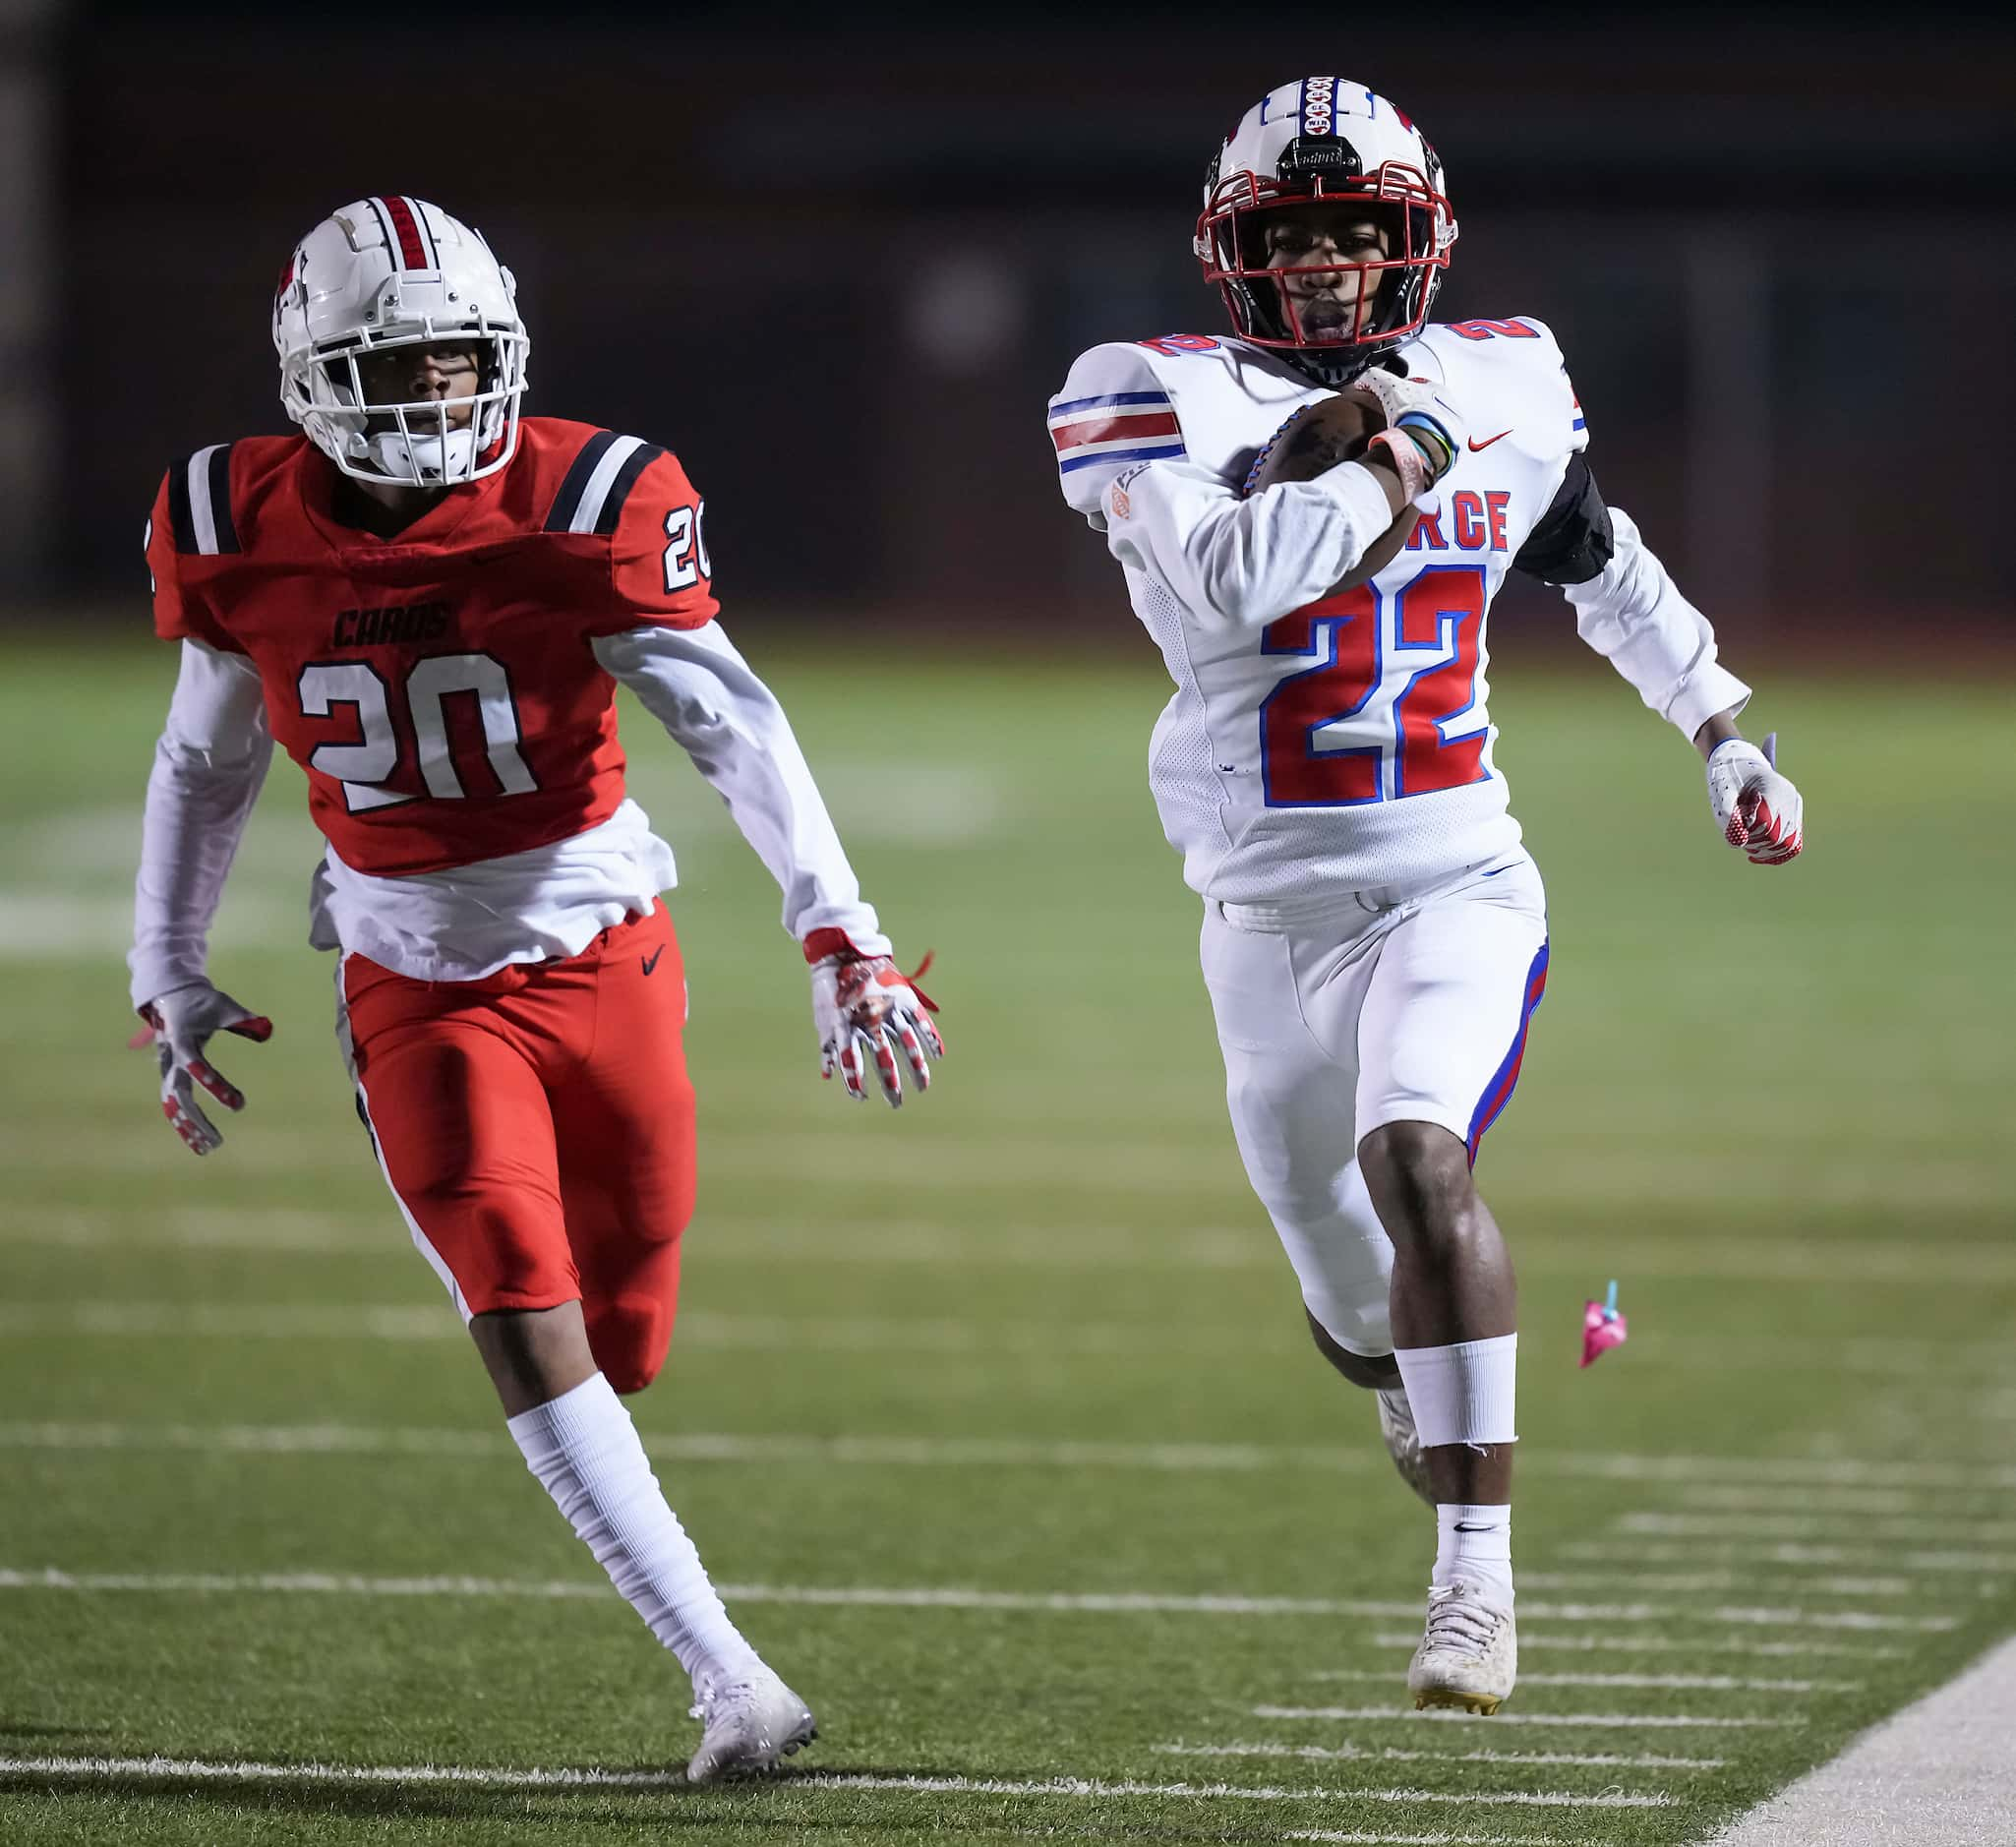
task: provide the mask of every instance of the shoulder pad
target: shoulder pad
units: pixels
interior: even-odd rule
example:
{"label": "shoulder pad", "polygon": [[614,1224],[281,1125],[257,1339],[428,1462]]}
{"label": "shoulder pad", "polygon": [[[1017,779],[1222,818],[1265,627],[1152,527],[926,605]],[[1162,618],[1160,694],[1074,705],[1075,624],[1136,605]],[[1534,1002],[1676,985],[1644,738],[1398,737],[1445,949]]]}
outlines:
{"label": "shoulder pad", "polygon": [[1049,401],[1048,426],[1065,500],[1090,518],[1098,512],[1105,486],[1118,470],[1133,463],[1181,458],[1187,453],[1173,399],[1158,378],[1150,354],[1139,346],[1116,342],[1091,348],[1074,364],[1062,389]]}
{"label": "shoulder pad", "polygon": [[[1508,319],[1481,319],[1429,326],[1403,353],[1411,362],[1417,355],[1431,355],[1443,381],[1463,396],[1457,399],[1474,424],[1481,417],[1494,417],[1520,431],[1514,446],[1532,454],[1560,457],[1587,447],[1586,424],[1557,340],[1546,324],[1529,315]],[[1490,410],[1466,397],[1473,386],[1496,401]]]}
{"label": "shoulder pad", "polygon": [[1542,322],[1528,315],[1505,319],[1482,318],[1428,326],[1418,337],[1431,343],[1459,342],[1472,348],[1494,342],[1512,358],[1525,357],[1559,366],[1561,362],[1560,349],[1550,328]]}

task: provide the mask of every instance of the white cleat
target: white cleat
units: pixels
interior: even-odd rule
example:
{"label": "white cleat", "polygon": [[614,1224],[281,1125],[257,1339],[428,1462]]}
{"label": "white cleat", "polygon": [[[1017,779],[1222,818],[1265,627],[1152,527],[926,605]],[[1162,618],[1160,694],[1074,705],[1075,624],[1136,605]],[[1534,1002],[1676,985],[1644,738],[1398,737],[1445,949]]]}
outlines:
{"label": "white cleat", "polygon": [[1381,1432],[1387,1448],[1402,1480],[1431,1509],[1438,1504],[1429,1483],[1424,1454],[1414,1417],[1403,1388],[1396,1386],[1375,1390]]}
{"label": "white cleat", "polygon": [[1514,1687],[1517,1663],[1516,1630],[1512,1609],[1489,1600],[1486,1592],[1475,1583],[1459,1579],[1448,1585],[1431,1585],[1424,1638],[1408,1666],[1407,1685],[1417,1709],[1453,1708],[1486,1715],[1494,1713]]}
{"label": "white cleat", "polygon": [[813,1712],[774,1672],[759,1664],[747,1674],[699,1689],[690,1715],[704,1721],[703,1739],[686,1766],[687,1783],[697,1785],[764,1776],[777,1768],[782,1758],[813,1741],[817,1735]]}

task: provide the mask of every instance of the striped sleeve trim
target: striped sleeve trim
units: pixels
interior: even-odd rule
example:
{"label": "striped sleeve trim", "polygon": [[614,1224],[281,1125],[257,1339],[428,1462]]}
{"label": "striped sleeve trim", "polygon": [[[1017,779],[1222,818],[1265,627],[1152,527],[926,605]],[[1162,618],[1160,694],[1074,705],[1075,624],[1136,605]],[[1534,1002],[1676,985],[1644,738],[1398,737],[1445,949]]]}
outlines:
{"label": "striped sleeve trim", "polygon": [[1112,462],[1180,457],[1187,453],[1172,401],[1164,391],[1148,390],[1114,393],[1053,402],[1047,423],[1061,473]]}
{"label": "striped sleeve trim", "polygon": [[169,472],[169,507],[176,552],[186,555],[211,556],[240,553],[241,549],[230,505],[229,462],[231,444],[211,445],[179,462]]}
{"label": "striped sleeve trim", "polygon": [[614,534],[623,506],[641,472],[666,451],[637,438],[601,431],[588,440],[569,468],[545,521],[546,531],[607,535]]}

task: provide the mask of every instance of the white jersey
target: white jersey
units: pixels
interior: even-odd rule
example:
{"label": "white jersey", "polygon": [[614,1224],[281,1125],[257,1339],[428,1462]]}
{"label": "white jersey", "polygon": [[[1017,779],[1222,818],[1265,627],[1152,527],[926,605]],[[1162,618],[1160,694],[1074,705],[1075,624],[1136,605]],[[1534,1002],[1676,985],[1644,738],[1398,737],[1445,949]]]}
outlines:
{"label": "white jersey", "polygon": [[[1135,611],[1159,647],[1176,689],[1154,731],[1149,775],[1167,838],[1184,855],[1186,880],[1208,899],[1258,907],[1438,878],[1514,848],[1520,836],[1493,759],[1485,631],[1489,605],[1586,441],[1583,418],[1552,333],[1523,318],[1431,326],[1398,352],[1411,377],[1432,380],[1469,422],[1468,447],[1431,497],[1407,545],[1369,584],[1334,595],[1329,591],[1393,520],[1380,482],[1357,462],[1243,500],[1238,492],[1255,455],[1293,410],[1328,394],[1270,353],[1234,339],[1185,335],[1093,347],[1074,366],[1048,417],[1065,498],[1100,531],[1124,570]],[[1584,638],[1613,660],[1651,706],[1691,735],[1709,715],[1744,703],[1749,689],[1716,665],[1712,630],[1676,590],[1626,515],[1612,511],[1618,549],[1602,575],[1569,590]]]}

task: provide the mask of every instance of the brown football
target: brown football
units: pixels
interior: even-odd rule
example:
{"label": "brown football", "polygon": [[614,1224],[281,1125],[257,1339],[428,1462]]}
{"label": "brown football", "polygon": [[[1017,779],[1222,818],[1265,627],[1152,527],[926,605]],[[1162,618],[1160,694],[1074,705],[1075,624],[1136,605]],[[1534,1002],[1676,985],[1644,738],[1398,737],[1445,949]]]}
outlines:
{"label": "brown football", "polygon": [[[1249,497],[1278,483],[1309,480],[1338,464],[1362,457],[1372,436],[1385,427],[1384,408],[1369,393],[1347,390],[1305,406],[1282,427],[1251,470],[1244,492]],[[1333,587],[1333,593],[1367,582],[1404,547],[1420,514],[1410,506],[1402,510],[1353,568]]]}

